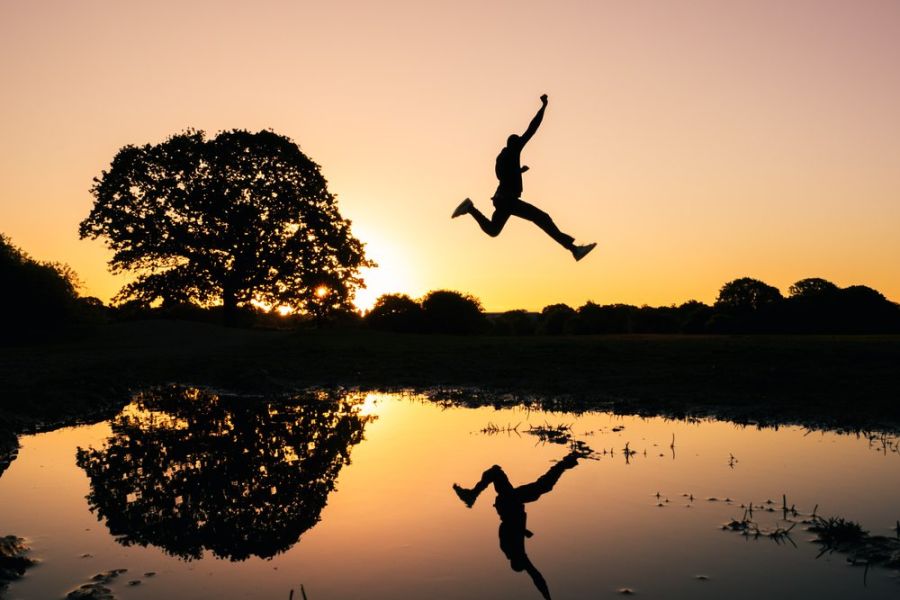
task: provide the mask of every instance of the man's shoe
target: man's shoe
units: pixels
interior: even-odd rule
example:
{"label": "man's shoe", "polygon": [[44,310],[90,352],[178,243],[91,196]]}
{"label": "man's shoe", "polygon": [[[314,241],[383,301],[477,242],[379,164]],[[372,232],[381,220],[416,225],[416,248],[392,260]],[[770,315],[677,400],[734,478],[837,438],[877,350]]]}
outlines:
{"label": "man's shoe", "polygon": [[460,216],[469,212],[469,210],[473,208],[473,202],[467,197],[463,202],[459,204],[457,208],[453,212],[451,218],[456,218]]}
{"label": "man's shoe", "polygon": [[457,495],[469,509],[472,507],[477,497],[474,490],[467,489],[462,487],[457,484],[453,484],[453,488]]}
{"label": "man's shoe", "polygon": [[579,261],[592,251],[596,247],[596,243],[592,243],[580,246],[576,246],[572,249],[572,253],[576,261]]}

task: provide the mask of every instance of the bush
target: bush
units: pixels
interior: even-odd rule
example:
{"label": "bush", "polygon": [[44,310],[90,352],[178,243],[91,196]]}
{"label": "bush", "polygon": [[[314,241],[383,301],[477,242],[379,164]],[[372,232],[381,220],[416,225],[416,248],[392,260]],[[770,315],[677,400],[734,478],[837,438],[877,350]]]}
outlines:
{"label": "bush", "polygon": [[836,314],[830,323],[835,331],[842,333],[869,333],[900,332],[900,306],[886,299],[880,292],[863,285],[854,285],[839,290],[836,299],[837,307]]}
{"label": "bush", "polygon": [[543,308],[539,318],[537,331],[542,334],[557,335],[570,332],[571,323],[576,316],[576,310],[565,304],[552,304]]}
{"label": "bush", "polygon": [[424,312],[421,306],[405,294],[385,294],[378,298],[374,306],[364,317],[364,323],[369,327],[374,329],[406,333],[415,333],[424,332],[426,328],[426,321]]}
{"label": "bush", "polygon": [[65,264],[36,261],[11,243],[8,237],[0,234],[0,331],[0,339],[19,341],[56,335],[66,326],[79,318],[81,306],[78,301],[77,289],[78,283],[76,274]]}
{"label": "bush", "polygon": [[530,313],[524,310],[511,310],[503,313],[492,319],[493,333],[500,335],[532,335],[535,333],[537,324],[534,316]]}
{"label": "bush", "polygon": [[589,301],[578,309],[576,318],[573,322],[572,327],[574,333],[585,334],[630,333],[633,329],[633,318],[638,308],[633,306],[622,304],[605,305],[601,306]]}
{"label": "bush", "polygon": [[695,300],[691,300],[682,304],[676,309],[676,313],[679,325],[679,331],[682,333],[702,333],[708,331],[708,324],[714,313],[713,308],[701,302]]}
{"label": "bush", "polygon": [[676,307],[656,307],[642,306],[638,308],[633,307],[630,316],[631,327],[630,331],[634,333],[680,333],[681,329]]}
{"label": "bush", "polygon": [[468,334],[479,333],[485,331],[488,325],[479,300],[469,295],[465,295],[458,292],[445,290],[433,291],[426,295],[421,304],[429,331],[437,333]]}

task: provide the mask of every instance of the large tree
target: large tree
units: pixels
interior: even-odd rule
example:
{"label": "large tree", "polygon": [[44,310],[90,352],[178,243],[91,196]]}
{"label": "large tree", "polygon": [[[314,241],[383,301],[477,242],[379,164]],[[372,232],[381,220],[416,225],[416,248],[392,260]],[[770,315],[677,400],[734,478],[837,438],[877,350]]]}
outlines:
{"label": "large tree", "polygon": [[227,131],[207,140],[203,131],[188,130],[156,145],[124,146],[114,157],[110,169],[94,180],[91,192],[96,201],[89,215],[80,225],[80,237],[104,238],[114,254],[109,264],[113,272],[132,271],[137,277],[119,292],[116,301],[189,302],[204,305],[224,304],[226,317],[253,300],[319,314],[326,310],[349,307],[354,290],[363,285],[358,269],[373,264],[365,258],[362,244],[351,235],[350,222],[342,217],[317,164],[310,160],[292,140],[270,131],[250,132],[239,130]]}

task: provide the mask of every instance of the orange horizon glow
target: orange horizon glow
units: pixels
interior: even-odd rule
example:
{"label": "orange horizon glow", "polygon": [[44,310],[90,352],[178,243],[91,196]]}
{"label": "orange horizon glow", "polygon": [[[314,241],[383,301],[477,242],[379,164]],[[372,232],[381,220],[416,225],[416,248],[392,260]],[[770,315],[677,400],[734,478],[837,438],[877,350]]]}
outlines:
{"label": "orange horizon glow", "polygon": [[[68,262],[84,281],[83,293],[108,301],[129,279],[106,271],[109,253],[99,241],[79,241],[76,227],[91,209],[90,185],[125,144],[157,143],[189,127],[208,131],[270,128],[293,139],[322,169],[341,211],[377,266],[362,273],[369,286],[357,295],[357,306],[366,309],[383,293],[404,293],[417,298],[434,289],[452,289],[477,296],[488,311],[537,310],[549,304],[622,303],[665,307],[694,299],[711,304],[725,281],[751,276],[785,291],[800,278],[823,277],[842,287],[862,283],[900,301],[900,112],[900,69],[900,3],[884,0],[855,4],[831,0],[659,3],[642,0],[421,3],[404,0],[317,5],[273,1],[124,4],[99,0],[90,2],[5,3],[0,10],[0,71],[6,92],[0,99],[0,232],[37,259]],[[497,239],[488,238],[468,217],[450,220],[450,212],[466,196],[489,213],[495,156],[510,133],[522,133],[545,92],[551,99],[543,125],[523,152],[525,199],[544,210],[580,243],[598,241],[596,251],[579,264],[532,224],[513,218]]]}

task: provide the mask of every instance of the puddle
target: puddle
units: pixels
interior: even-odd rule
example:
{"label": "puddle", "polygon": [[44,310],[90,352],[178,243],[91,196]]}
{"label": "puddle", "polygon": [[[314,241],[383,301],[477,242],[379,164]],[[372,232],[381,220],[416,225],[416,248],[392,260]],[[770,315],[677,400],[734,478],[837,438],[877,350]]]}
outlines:
{"label": "puddle", "polygon": [[895,438],[811,432],[795,426],[759,429],[722,422],[544,412],[522,408],[465,407],[409,394],[323,392],[282,400],[220,396],[208,391],[174,387],[143,392],[112,421],[22,437],[19,455],[0,479],[0,533],[23,536],[40,563],[8,587],[6,598],[61,598],[100,575],[128,569],[102,583],[118,598],[289,598],[301,598],[300,584],[309,600],[360,598],[597,598],[630,595],[652,598],[848,598],[896,598],[900,592],[896,569],[849,565],[845,551],[825,552],[801,522],[784,535],[749,535],[726,524],[750,521],[764,534],[783,531],[813,514],[856,521],[873,536],[895,537],[900,511],[900,459]]}

